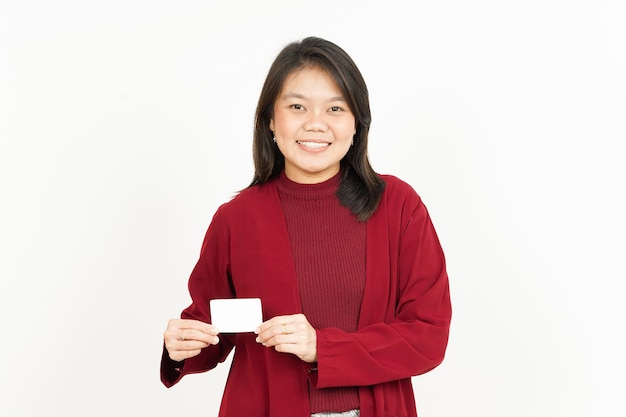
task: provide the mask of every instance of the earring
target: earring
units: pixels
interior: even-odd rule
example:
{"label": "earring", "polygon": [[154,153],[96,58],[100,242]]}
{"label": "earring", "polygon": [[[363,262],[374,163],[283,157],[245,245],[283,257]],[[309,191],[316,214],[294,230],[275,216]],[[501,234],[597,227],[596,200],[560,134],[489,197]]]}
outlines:
{"label": "earring", "polygon": [[352,139],[351,144],[352,147],[354,144],[354,139]]}
{"label": "earring", "polygon": [[274,135],[272,139],[275,144],[276,142],[276,137],[275,139]]}

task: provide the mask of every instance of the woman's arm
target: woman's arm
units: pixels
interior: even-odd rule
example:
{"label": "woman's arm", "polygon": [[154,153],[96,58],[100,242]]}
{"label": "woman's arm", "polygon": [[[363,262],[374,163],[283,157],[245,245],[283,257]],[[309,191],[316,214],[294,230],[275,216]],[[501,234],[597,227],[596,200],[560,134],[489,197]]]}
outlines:
{"label": "woman's arm", "polygon": [[451,313],[448,277],[446,272],[444,255],[427,210],[420,200],[411,214],[408,222],[400,237],[398,255],[398,292],[393,321],[370,324],[354,333],[348,333],[336,328],[317,329],[317,368],[310,372],[311,382],[318,388],[336,386],[354,386],[369,385],[402,379],[427,372],[441,363],[447,346]]}
{"label": "woman's arm", "polygon": [[209,300],[215,298],[233,298],[233,293],[229,275],[228,229],[218,210],[209,227],[204,239],[199,259],[191,274],[188,285],[193,303],[183,311],[180,319],[171,319],[164,334],[164,344],[161,365],[161,381],[168,387],[175,385],[185,374],[202,372],[212,369],[220,362],[224,361],[234,346],[232,338],[217,334],[217,329],[210,325]]}

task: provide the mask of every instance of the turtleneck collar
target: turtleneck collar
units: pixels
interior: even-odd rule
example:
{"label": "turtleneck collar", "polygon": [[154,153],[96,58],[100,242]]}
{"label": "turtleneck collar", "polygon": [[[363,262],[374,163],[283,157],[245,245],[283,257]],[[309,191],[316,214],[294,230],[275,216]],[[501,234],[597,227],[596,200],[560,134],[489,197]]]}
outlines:
{"label": "turtleneck collar", "polygon": [[280,193],[299,199],[319,199],[334,195],[338,190],[341,178],[341,171],[334,176],[324,182],[312,184],[303,184],[292,181],[286,175],[283,170],[277,178],[277,186]]}

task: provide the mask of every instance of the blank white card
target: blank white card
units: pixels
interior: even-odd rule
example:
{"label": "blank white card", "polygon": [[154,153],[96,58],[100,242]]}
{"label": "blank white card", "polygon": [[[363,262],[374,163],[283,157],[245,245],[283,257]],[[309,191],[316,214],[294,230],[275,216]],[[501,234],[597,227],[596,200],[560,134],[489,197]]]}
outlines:
{"label": "blank white card", "polygon": [[210,300],[210,310],[212,323],[222,333],[252,332],[263,322],[261,301],[260,298],[241,298],[237,299],[216,299]]}

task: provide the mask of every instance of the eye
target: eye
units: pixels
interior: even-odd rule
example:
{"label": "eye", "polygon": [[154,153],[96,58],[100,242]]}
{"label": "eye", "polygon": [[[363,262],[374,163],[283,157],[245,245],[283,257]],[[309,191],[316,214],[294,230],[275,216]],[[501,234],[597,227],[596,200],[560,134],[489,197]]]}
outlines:
{"label": "eye", "polygon": [[298,104],[292,104],[290,107],[296,110],[302,110],[304,107],[302,105]]}
{"label": "eye", "polygon": [[338,106],[334,106],[330,108],[331,113],[332,112],[336,112],[343,111],[343,108]]}

